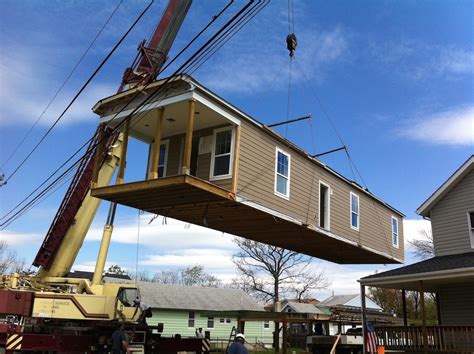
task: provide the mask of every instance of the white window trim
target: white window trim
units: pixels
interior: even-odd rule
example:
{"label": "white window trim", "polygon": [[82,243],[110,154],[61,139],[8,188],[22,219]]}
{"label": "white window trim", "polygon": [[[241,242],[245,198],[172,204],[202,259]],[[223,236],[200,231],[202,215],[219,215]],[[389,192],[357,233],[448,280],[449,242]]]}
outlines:
{"label": "white window trim", "polygon": [[[360,199],[358,194],[351,192],[350,193],[350,201],[349,199],[350,205],[350,224],[352,229],[358,231],[359,231],[360,221]],[[357,206],[358,212],[356,213],[357,215],[357,227],[354,227],[352,224],[352,212],[353,214],[352,205],[352,196],[355,196],[357,199]]]}
{"label": "white window trim", "polygon": [[[391,218],[391,230],[392,230],[391,234],[392,242],[392,246],[396,248],[399,248],[399,222],[397,218],[393,216]],[[393,220],[397,221],[396,222],[397,227],[396,238],[397,243],[394,243],[394,235]]]}
{"label": "white window trim", "polygon": [[[278,147],[276,147],[275,153],[274,184],[274,194],[278,196],[287,200],[291,199],[290,198],[291,165],[291,156],[287,151],[283,150]],[[287,194],[280,193],[277,189],[277,175],[279,175],[277,171],[278,165],[278,154],[279,152],[287,156],[288,158],[288,176],[280,175],[284,177],[287,178]]]}
{"label": "white window trim", "polygon": [[[169,144],[169,140],[163,140],[165,141],[161,141],[159,150],[160,148],[161,150],[161,145],[165,145],[165,151],[164,162],[160,161],[159,160],[158,170],[160,166],[163,166],[163,176],[161,177],[166,177],[167,175],[167,166],[168,160]],[[158,152],[159,154],[159,151]]]}
{"label": "white window trim", "polygon": [[471,225],[470,214],[470,213],[474,213],[474,209],[469,209],[471,210],[467,210],[468,226],[469,227],[468,232],[469,232],[471,248],[474,248],[474,229],[473,231],[474,225]]}
{"label": "white window trim", "polygon": [[[331,189],[330,185],[320,180],[319,179],[318,192],[319,196],[318,205],[318,226],[325,230],[330,231],[330,223],[331,217],[330,219],[331,211]],[[328,203],[327,222],[327,226],[322,228],[321,224],[321,220],[320,218],[321,212],[320,208],[321,204],[321,197],[320,193],[321,189],[321,185],[323,185],[327,187],[328,191]]]}
{"label": "white window trim", "polygon": [[[187,322],[188,328],[195,328],[196,322],[196,312],[192,311],[190,311],[189,313],[188,311],[188,315]],[[193,326],[189,326],[190,319],[191,321],[192,319],[194,324]],[[190,317],[190,313],[193,313],[194,315],[194,317],[192,318]]]}
{"label": "white window trim", "polygon": [[[206,322],[206,328],[209,329],[215,329],[216,327],[216,318],[214,317],[207,317]],[[209,327],[208,324],[209,326],[209,319],[210,319],[212,318],[213,323],[213,327]]]}
{"label": "white window trim", "polygon": [[[209,181],[228,179],[232,177],[233,167],[234,152],[235,130],[233,126],[231,127],[226,127],[214,129],[213,134],[213,139],[211,155],[210,174]],[[229,173],[225,175],[214,176],[215,153],[216,136],[219,132],[231,130],[231,145],[229,165]]]}

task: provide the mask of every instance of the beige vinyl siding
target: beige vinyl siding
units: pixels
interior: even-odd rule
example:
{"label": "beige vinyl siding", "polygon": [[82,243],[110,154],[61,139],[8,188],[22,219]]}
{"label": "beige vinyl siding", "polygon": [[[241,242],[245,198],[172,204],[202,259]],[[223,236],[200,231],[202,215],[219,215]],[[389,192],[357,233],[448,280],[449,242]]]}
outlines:
{"label": "beige vinyl siding", "polygon": [[471,246],[467,213],[468,210],[474,210],[474,171],[471,171],[448,193],[436,204],[430,212],[430,216],[434,241],[435,253],[438,256],[474,251]]}
{"label": "beige vinyl siding", "polygon": [[439,293],[440,302],[441,325],[467,325],[474,326],[474,283],[466,283],[464,284],[452,284],[441,289]]}
{"label": "beige vinyl siding", "polygon": [[[369,196],[353,187],[346,182],[313,163],[292,149],[284,145],[259,128],[246,121],[242,121],[241,132],[238,192],[240,196],[300,220],[306,224],[319,225],[319,181],[323,182],[330,186],[330,232],[402,259],[404,255],[402,217]],[[290,200],[287,200],[274,194],[275,172],[275,151],[277,146],[287,152],[291,154]],[[350,194],[351,190],[359,195],[360,219],[359,231],[351,229],[350,210]],[[392,247],[391,216],[398,218],[399,230],[399,248]]]}

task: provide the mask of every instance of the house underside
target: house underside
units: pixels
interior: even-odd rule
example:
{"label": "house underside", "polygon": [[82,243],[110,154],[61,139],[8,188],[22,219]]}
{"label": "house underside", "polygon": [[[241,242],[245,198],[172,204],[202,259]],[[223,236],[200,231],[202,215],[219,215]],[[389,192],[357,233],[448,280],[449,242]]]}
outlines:
{"label": "house underside", "polygon": [[269,244],[312,256],[343,264],[352,263],[386,263],[391,261],[384,256],[360,247],[355,243],[350,243],[343,239],[328,235],[298,221],[271,210],[266,210],[261,206],[238,198],[230,191],[214,185],[208,182],[189,175],[180,175],[157,179],[96,188],[92,192],[92,196],[152,213],[194,224],[264,243]]}

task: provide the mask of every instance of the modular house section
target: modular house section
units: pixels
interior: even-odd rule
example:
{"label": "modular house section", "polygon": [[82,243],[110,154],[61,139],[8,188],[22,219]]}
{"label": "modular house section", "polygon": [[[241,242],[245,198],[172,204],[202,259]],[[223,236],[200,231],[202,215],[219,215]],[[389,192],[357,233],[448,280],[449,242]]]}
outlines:
{"label": "modular house section", "polygon": [[[116,184],[108,186],[93,185],[92,196],[228,233],[300,252],[339,263],[403,263],[404,247],[402,222],[404,215],[363,188],[339,174],[269,128],[236,108],[210,91],[187,75],[154,82],[146,88],[131,89],[100,101],[94,106],[94,111],[101,116],[101,123],[122,132],[124,139],[121,162]],[[147,145],[149,153],[143,157],[146,166],[145,179],[138,181],[128,181],[125,167],[128,137],[137,139]]]}

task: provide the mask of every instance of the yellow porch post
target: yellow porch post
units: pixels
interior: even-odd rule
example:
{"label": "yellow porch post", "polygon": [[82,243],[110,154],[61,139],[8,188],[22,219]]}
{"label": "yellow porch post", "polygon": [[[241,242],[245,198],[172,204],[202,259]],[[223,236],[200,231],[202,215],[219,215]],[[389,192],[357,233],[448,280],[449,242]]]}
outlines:
{"label": "yellow porch post", "polygon": [[186,134],[185,141],[185,145],[183,153],[183,159],[182,174],[189,174],[190,172],[192,145],[193,131],[195,111],[195,100],[190,98],[189,102],[189,106],[188,121]]}
{"label": "yellow porch post", "polygon": [[151,159],[151,169],[148,176],[148,179],[154,179],[158,178],[158,171],[160,152],[161,139],[162,133],[162,128],[163,118],[165,107],[159,107],[157,114],[157,124],[155,132],[154,144]]}

